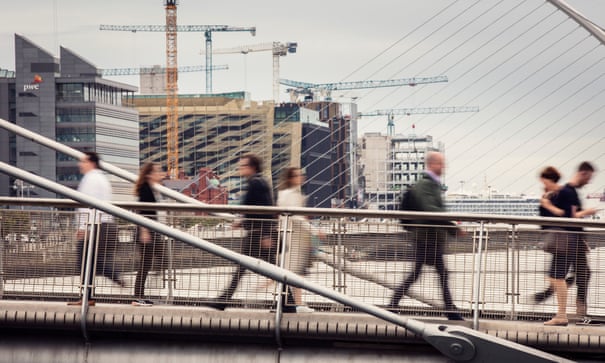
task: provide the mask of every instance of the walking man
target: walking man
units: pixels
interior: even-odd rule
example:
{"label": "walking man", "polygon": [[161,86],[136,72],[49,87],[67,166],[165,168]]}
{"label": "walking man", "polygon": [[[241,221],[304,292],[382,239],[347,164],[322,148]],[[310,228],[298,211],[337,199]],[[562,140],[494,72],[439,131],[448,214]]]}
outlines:
{"label": "walking man", "polygon": [[[83,267],[83,261],[87,260],[88,251],[92,250],[92,263],[96,265],[96,271],[91,271],[88,283],[88,288],[85,292],[88,298],[88,304],[92,306],[96,304],[92,298],[92,287],[95,274],[100,274],[113,281],[121,287],[126,285],[120,277],[120,272],[114,264],[114,255],[118,233],[117,226],[113,220],[113,216],[91,208],[81,208],[77,209],[78,228],[76,236],[78,241],[77,252],[78,266]],[[94,152],[85,152],[78,164],[80,172],[84,175],[77,189],[80,192],[103,201],[111,202],[112,196],[111,184],[99,168],[100,157]],[[68,305],[82,305],[82,300],[74,302],[69,302]],[[82,269],[82,286],[84,286],[85,271]],[[88,238],[93,235],[92,239]]]}
{"label": "walking man", "polygon": [[[401,299],[408,291],[410,287],[420,276],[424,264],[434,266],[438,274],[443,294],[446,315],[449,320],[463,320],[462,316],[458,313],[452,299],[448,281],[448,275],[443,256],[447,234],[455,235],[463,232],[453,226],[453,222],[430,220],[414,221],[419,225],[409,229],[415,242],[415,264],[412,273],[395,289],[389,305],[389,309],[396,310]],[[421,179],[411,188],[411,201],[415,210],[429,212],[446,212],[442,197],[441,180],[445,164],[443,154],[438,152],[428,152],[426,158],[426,169]]]}
{"label": "walking man", "polygon": [[[567,236],[567,247],[565,253],[554,254],[549,273],[551,285],[546,291],[535,294],[534,298],[536,302],[541,302],[554,292],[557,298],[558,312],[551,320],[547,321],[544,325],[567,325],[568,321],[566,311],[568,283],[574,281],[566,281],[565,277],[571,267],[575,272],[575,278],[577,287],[576,306],[576,315],[581,318],[587,316],[587,290],[591,273],[587,261],[587,254],[589,250],[581,227],[565,227],[564,229],[571,232]],[[571,218],[581,218],[595,214],[597,210],[593,208],[583,209],[577,190],[590,182],[595,170],[594,166],[588,162],[582,162],[574,175],[570,180],[559,192],[557,196],[561,216]]]}
{"label": "walking man", "polygon": [[[241,223],[234,225],[243,227],[246,231],[246,234],[242,241],[241,253],[253,257],[260,258],[271,263],[275,263],[276,253],[276,246],[274,242],[276,235],[275,227],[276,225],[275,216],[268,214],[245,214]],[[239,175],[247,179],[247,189],[241,200],[241,205],[260,206],[273,206],[273,200],[271,190],[269,184],[262,175],[262,162],[260,158],[254,154],[245,154],[239,159]],[[246,270],[247,269],[239,264],[226,290],[218,297],[219,303],[210,304],[211,307],[222,310],[226,307],[226,301],[232,297],[238,285]]]}

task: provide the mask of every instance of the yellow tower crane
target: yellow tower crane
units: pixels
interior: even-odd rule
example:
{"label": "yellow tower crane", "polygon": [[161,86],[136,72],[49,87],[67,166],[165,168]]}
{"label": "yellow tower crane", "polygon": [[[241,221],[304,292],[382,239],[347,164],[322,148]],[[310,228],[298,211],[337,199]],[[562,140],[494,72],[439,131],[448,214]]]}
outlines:
{"label": "yellow tower crane", "polygon": [[206,40],[206,93],[212,93],[212,42],[211,33],[218,31],[222,32],[245,31],[249,31],[254,36],[256,33],[256,27],[234,27],[223,25],[177,25],[176,9],[177,11],[178,0],[165,0],[164,3],[166,11],[166,26],[150,25],[120,26],[121,25],[101,25],[100,30],[137,32],[138,31],[165,32],[166,36],[166,82],[167,118],[167,167],[170,178],[175,179],[179,177],[178,166],[178,80],[177,57],[177,32],[204,32]]}
{"label": "yellow tower crane", "polygon": [[171,179],[176,179],[179,177],[178,164],[178,87],[177,42],[177,0],[165,0],[166,18],[166,102],[167,108],[166,112],[167,128],[167,171]]}

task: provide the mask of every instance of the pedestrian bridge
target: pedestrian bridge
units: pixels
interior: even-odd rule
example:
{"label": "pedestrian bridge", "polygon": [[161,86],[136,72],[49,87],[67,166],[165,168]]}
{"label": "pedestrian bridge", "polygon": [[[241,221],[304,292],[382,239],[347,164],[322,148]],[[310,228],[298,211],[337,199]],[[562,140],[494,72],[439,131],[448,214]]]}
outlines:
{"label": "pedestrian bridge", "polygon": [[[445,320],[440,288],[436,274],[427,266],[394,315],[385,310],[393,290],[412,269],[412,242],[398,221],[398,213],[418,217],[426,213],[343,210],[265,208],[265,212],[282,215],[276,252],[278,266],[288,266],[288,246],[297,241],[288,221],[293,214],[310,215],[315,235],[314,258],[306,276],[301,277],[263,262],[238,255],[242,230],[232,227],[232,215],[251,209],[240,206],[206,206],[160,203],[154,207],[167,211],[159,229],[165,235],[161,257],[156,258],[145,288],[146,297],[154,302],[153,306],[132,306],[134,281],[140,261],[136,248],[134,223],[129,214],[116,215],[119,231],[115,239],[114,266],[126,283],[124,287],[97,275],[92,286],[82,285],[82,276],[94,271],[95,263],[77,265],[73,201],[1,198],[1,203],[11,207],[0,211],[2,272],[0,310],[2,356],[13,362],[32,361],[88,362],[125,361],[193,361],[202,356],[212,358],[206,361],[286,362],[327,361],[452,361],[510,361],[521,356],[525,346],[575,360],[602,359],[605,348],[605,331],[602,326],[575,324],[575,286],[571,285],[568,304],[569,326],[551,328],[543,325],[557,310],[553,296],[537,304],[533,294],[546,288],[545,273],[551,256],[542,250],[542,234],[538,224],[577,225],[585,228],[584,236],[591,249],[588,260],[592,271],[588,292],[588,313],[594,320],[605,319],[605,239],[603,222],[471,215],[430,214],[431,218],[457,220],[467,234],[449,239],[445,258],[454,302],[466,321],[456,322]],[[282,283],[303,287],[302,302],[316,310],[312,313],[284,313],[290,307],[282,296]],[[257,273],[247,272],[231,300],[217,301],[238,262]],[[78,300],[90,288],[96,306],[67,306],[66,302]],[[121,210],[135,210],[141,203],[114,203]],[[228,304],[224,311],[208,307],[218,302]],[[532,356],[537,361],[554,361],[549,359]]]}

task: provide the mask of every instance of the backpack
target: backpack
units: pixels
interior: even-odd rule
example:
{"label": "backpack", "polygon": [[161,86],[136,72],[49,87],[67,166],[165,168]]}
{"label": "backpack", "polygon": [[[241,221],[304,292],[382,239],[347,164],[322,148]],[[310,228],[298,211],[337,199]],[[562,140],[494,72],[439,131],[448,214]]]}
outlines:
{"label": "backpack", "polygon": [[[415,206],[413,192],[413,187],[408,187],[402,194],[400,199],[399,210],[402,211],[415,211],[417,210]],[[400,219],[400,223],[404,225],[404,226],[415,223],[415,220],[411,219]]]}

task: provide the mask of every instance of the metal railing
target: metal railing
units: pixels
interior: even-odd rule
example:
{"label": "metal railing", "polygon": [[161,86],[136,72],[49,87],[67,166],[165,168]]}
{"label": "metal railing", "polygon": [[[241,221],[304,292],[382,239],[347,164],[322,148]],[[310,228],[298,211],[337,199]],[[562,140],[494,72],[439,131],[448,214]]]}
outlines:
{"label": "metal railing", "polygon": [[[81,298],[82,278],[87,270],[95,274],[92,297],[105,302],[130,303],[135,297],[133,291],[137,274],[142,265],[136,234],[137,226],[117,218],[118,231],[109,244],[96,242],[97,258],[91,266],[77,264],[76,213],[64,210],[79,205],[70,201],[0,198],[5,206],[29,204],[25,209],[0,209],[1,262],[0,294],[3,298],[43,300],[67,300]],[[372,305],[386,307],[394,289],[411,272],[414,262],[413,237],[394,219],[386,219],[385,212],[268,208],[271,213],[281,213],[281,223],[276,223],[274,257],[278,266],[286,268],[304,263],[305,279]],[[466,236],[448,238],[445,257],[454,303],[466,317],[502,319],[545,319],[556,311],[556,303],[553,296],[538,305],[534,300],[534,294],[547,288],[546,271],[552,256],[542,250],[544,232],[535,224],[552,222],[538,218],[512,218],[488,216],[479,217],[445,214],[447,218],[466,221],[459,227],[466,231]],[[232,307],[273,309],[281,302],[279,284],[254,273],[245,274],[230,300],[218,299],[238,265],[178,240],[163,235],[157,244],[145,286],[145,297],[161,303],[192,305],[225,303]],[[244,230],[232,227],[235,220],[209,215],[208,211],[242,213],[252,208],[230,206],[214,207],[185,206],[181,204],[156,204],[155,209],[166,211],[163,223],[193,236],[240,253]],[[590,225],[583,234],[591,249],[587,259],[592,273],[588,290],[588,313],[594,316],[605,316],[605,233],[599,222],[558,220],[569,225]],[[430,266],[425,266],[421,277],[413,286],[397,308],[404,314],[414,316],[434,316],[444,312],[438,277]],[[302,302],[317,310],[355,310],[326,298],[303,290]],[[306,255],[289,253],[304,240],[313,249],[311,261],[302,260]],[[102,274],[104,260],[111,262],[110,269],[126,283],[124,288]],[[302,233],[297,212],[313,215]],[[569,314],[575,311],[575,288],[570,288]],[[115,203],[134,210],[139,203]],[[487,218],[498,218],[498,224],[488,223]]]}

